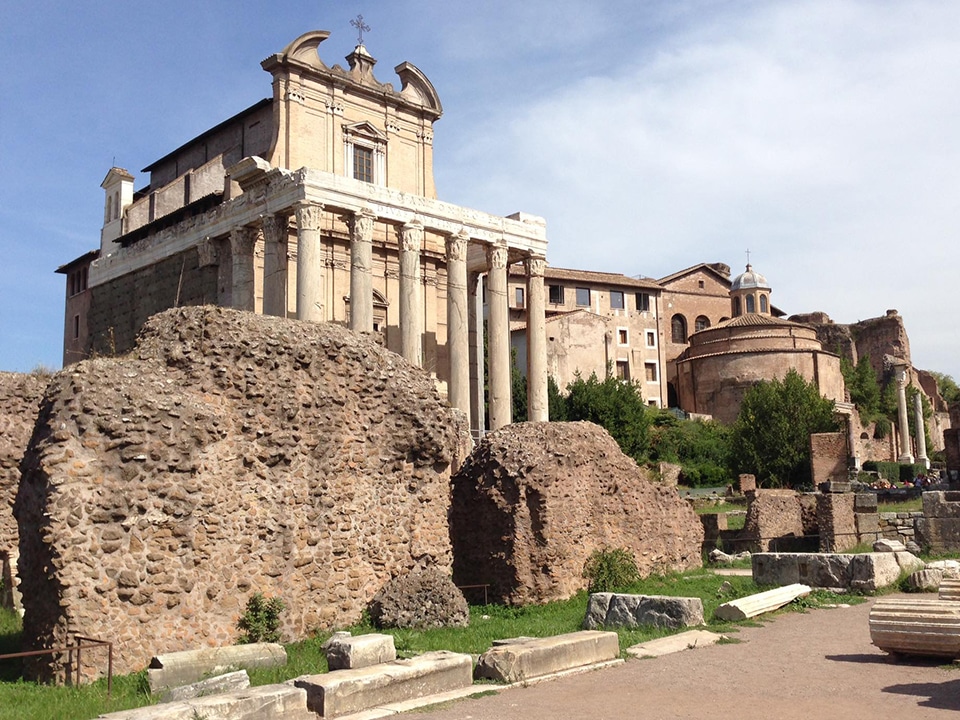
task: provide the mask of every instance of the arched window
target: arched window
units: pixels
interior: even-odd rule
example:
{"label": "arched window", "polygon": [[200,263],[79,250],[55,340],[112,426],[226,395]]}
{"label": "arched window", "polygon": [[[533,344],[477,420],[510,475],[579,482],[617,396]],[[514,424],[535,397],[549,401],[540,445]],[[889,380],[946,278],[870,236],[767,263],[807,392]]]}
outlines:
{"label": "arched window", "polygon": [[708,318],[701,315],[696,318],[695,323],[695,332],[699,332],[706,329],[710,327],[710,322]]}
{"label": "arched window", "polygon": [[768,303],[766,295],[760,295],[760,305],[761,313],[768,314]]}
{"label": "arched window", "polygon": [[114,199],[113,218],[114,220],[119,218],[120,201],[119,196],[119,192],[115,192]]}
{"label": "arched window", "polygon": [[110,222],[112,218],[113,212],[113,197],[108,195],[107,200],[107,204],[106,211],[105,222]]}
{"label": "arched window", "polygon": [[687,324],[684,316],[680,314],[675,314],[671,320],[672,340],[675,343],[687,343]]}
{"label": "arched window", "polygon": [[754,295],[746,295],[746,310],[747,314],[756,312],[756,303]]}
{"label": "arched window", "polygon": [[738,296],[734,298],[734,313],[733,313],[735,317],[740,316],[742,313],[741,298]]}

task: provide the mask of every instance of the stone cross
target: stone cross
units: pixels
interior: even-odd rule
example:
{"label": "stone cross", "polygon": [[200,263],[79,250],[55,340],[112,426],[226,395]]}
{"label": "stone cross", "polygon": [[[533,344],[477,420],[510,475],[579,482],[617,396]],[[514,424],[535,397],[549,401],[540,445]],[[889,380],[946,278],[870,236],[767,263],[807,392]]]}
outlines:
{"label": "stone cross", "polygon": [[351,26],[352,26],[358,30],[358,45],[363,45],[363,33],[372,30],[366,23],[365,25],[362,14],[358,14],[357,18],[350,21]]}

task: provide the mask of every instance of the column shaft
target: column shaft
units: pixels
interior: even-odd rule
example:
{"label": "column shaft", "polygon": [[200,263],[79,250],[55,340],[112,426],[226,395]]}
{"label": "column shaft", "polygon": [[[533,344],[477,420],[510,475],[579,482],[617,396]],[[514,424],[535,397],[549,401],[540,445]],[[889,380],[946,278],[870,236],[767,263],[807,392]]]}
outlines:
{"label": "column shaft", "polygon": [[496,430],[511,423],[511,368],[507,292],[507,263],[508,251],[506,246],[491,246],[488,251],[489,271],[487,277],[487,287],[488,321],[487,334],[489,369],[488,381],[489,395],[489,416],[491,429]]}
{"label": "column shaft", "polygon": [[322,239],[320,229],[323,206],[309,203],[299,203],[296,207],[297,233],[296,313],[298,319],[311,322],[321,322],[327,320],[324,304],[324,292],[323,283],[324,275]]}
{"label": "column shaft", "polygon": [[922,400],[918,391],[914,396],[914,409],[915,417],[917,462],[923,462],[929,469],[929,461],[926,450],[925,428],[923,416],[922,404]]}
{"label": "column shaft", "polygon": [[526,329],[527,351],[527,391],[528,417],[530,421],[544,422],[549,420],[547,384],[547,364],[544,283],[545,259],[541,257],[531,257],[526,260],[527,280],[527,325]]}
{"label": "column shaft", "polygon": [[362,211],[353,215],[350,220],[351,228],[351,264],[350,287],[350,329],[360,332],[371,332],[373,328],[373,303],[371,270],[372,266],[372,243],[375,215],[369,211]]}
{"label": "column shaft", "polygon": [[280,214],[262,216],[262,228],[264,243],[263,314],[283,317],[287,315],[287,216]]}
{"label": "column shaft", "polygon": [[897,368],[898,402],[898,420],[900,435],[901,452],[897,462],[904,463],[913,463],[913,457],[910,451],[910,441],[905,391],[906,381],[906,371],[901,368]]}
{"label": "column shaft", "polygon": [[422,367],[422,318],[423,310],[421,298],[420,265],[420,254],[423,238],[423,226],[419,223],[409,223],[401,227],[400,234],[399,264],[400,268],[399,286],[400,294],[399,302],[401,341],[401,355],[409,362],[418,367]]}
{"label": "column shaft", "polygon": [[446,239],[447,278],[447,343],[449,366],[448,400],[452,406],[461,410],[470,418],[470,368],[469,321],[466,256],[469,237],[465,232]]}
{"label": "column shaft", "polygon": [[470,419],[471,429],[476,431],[481,437],[486,428],[485,417],[485,359],[483,343],[483,309],[482,296],[480,289],[482,280],[480,275],[476,273],[469,273],[467,286],[468,300],[468,317],[470,365]]}
{"label": "column shaft", "polygon": [[230,236],[231,262],[232,275],[231,280],[231,306],[237,309],[253,311],[255,307],[254,280],[254,251],[258,235],[257,228],[243,226],[232,230]]}

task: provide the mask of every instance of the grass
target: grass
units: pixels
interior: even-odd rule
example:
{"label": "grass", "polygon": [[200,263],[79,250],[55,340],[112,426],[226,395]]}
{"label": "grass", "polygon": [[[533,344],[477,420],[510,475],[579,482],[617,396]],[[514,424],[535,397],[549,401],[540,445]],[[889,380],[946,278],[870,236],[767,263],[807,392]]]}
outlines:
{"label": "grass", "polygon": [[[567,600],[523,607],[507,607],[496,605],[471,606],[469,627],[419,630],[399,629],[380,631],[393,635],[399,656],[405,657],[440,649],[477,655],[487,650],[495,639],[522,636],[545,637],[579,630],[586,611],[587,595],[581,592]],[[151,704],[144,673],[115,677],[111,699],[106,698],[106,684],[103,680],[77,688],[39,685],[12,678],[19,675],[19,665],[14,665],[0,662],[0,720],[27,718],[39,720],[87,720],[100,714]],[[712,621],[713,612],[719,604],[760,590],[748,576],[719,576],[703,568],[687,572],[648,577],[623,590],[637,594],[698,597],[702,599],[708,629],[720,633],[736,633],[738,626],[757,625],[753,622],[732,623]],[[321,646],[330,633],[325,633],[287,646],[288,664],[283,668],[249,670],[252,685],[278,683],[300,675],[326,672],[328,666]],[[19,617],[14,613],[0,610],[0,653],[16,651],[19,645],[20,628]],[[639,629],[617,629],[621,648],[625,651],[629,646],[678,632],[648,627]],[[855,596],[840,596],[818,591],[781,611],[803,611],[826,604],[861,601]],[[356,634],[376,631],[367,622],[345,628]]]}
{"label": "grass", "polygon": [[878,512],[917,512],[922,511],[922,498],[918,497],[912,499],[895,502],[884,502],[878,504]]}

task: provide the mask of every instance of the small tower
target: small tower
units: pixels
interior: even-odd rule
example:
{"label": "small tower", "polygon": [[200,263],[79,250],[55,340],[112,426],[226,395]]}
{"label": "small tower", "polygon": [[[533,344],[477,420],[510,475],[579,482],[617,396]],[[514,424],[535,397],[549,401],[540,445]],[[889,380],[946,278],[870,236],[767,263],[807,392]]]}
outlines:
{"label": "small tower", "polygon": [[736,277],[731,283],[730,292],[732,318],[747,314],[771,315],[770,295],[772,291],[764,276],[754,271],[752,265],[748,263],[745,272]]}
{"label": "small tower", "polygon": [[104,220],[101,232],[101,251],[104,255],[108,254],[112,248],[109,243],[123,235],[123,221],[124,211],[133,201],[134,192],[133,187],[134,178],[127,170],[117,167],[112,167],[101,184],[105,192]]}

